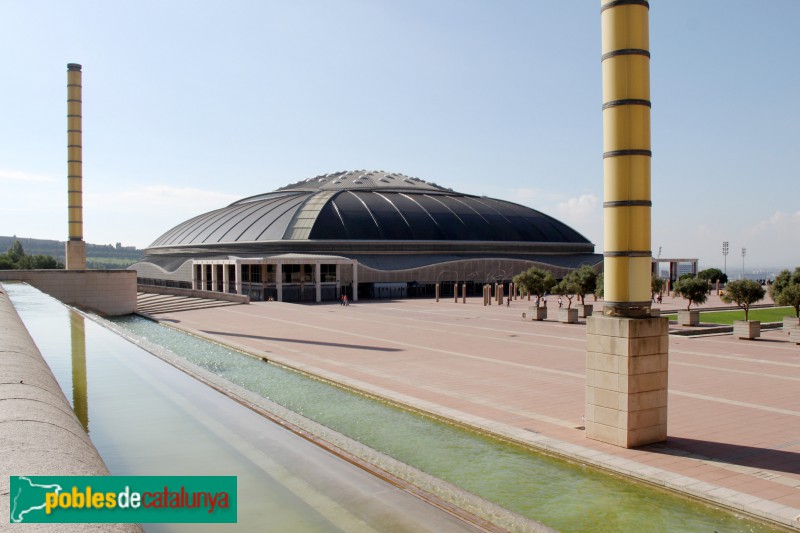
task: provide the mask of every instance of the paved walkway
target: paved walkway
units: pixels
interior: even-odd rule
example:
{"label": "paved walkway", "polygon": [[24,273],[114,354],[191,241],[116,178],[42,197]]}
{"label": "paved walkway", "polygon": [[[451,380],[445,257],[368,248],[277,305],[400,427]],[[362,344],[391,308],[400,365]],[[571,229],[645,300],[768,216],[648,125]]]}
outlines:
{"label": "paved walkway", "polygon": [[[297,305],[274,302],[160,314],[157,318],[342,383],[561,454],[624,473],[789,525],[800,530],[800,347],[791,343],[783,330],[763,332],[760,340],[744,341],[725,334],[700,338],[670,337],[669,437],[667,443],[629,450],[586,439],[583,430],[585,371],[585,324],[567,325],[553,321],[533,322],[521,318],[529,303],[515,300],[510,307],[485,307],[474,297],[467,304],[427,300],[361,302],[345,307],[335,304]],[[550,316],[555,316],[556,301],[549,299]]]}

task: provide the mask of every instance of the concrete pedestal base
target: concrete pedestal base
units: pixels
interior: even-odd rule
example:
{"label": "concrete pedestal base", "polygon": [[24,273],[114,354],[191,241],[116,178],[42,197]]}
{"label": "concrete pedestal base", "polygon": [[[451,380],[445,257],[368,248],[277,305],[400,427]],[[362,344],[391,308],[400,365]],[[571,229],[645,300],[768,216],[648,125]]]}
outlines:
{"label": "concrete pedestal base", "polygon": [[65,268],[68,270],[86,270],[86,243],[82,240],[67,240],[65,248]]}
{"label": "concrete pedestal base", "polygon": [[735,320],[734,325],[733,336],[742,339],[749,339],[751,340],[760,337],[761,323],[760,321],[743,321]]}
{"label": "concrete pedestal base", "polygon": [[566,308],[561,308],[558,313],[559,321],[563,323],[567,323],[569,324],[578,322],[578,309]]}
{"label": "concrete pedestal base", "polygon": [[698,326],[700,323],[699,314],[700,314],[699,310],[679,310],[677,314],[677,321],[679,325],[686,326]]}
{"label": "concrete pedestal base", "polygon": [[668,321],[667,317],[635,318],[624,318],[595,315],[587,318],[586,414],[586,437],[627,448],[665,441],[667,433],[668,339]]}
{"label": "concrete pedestal base", "polygon": [[528,306],[528,314],[532,320],[541,321],[547,318],[547,308],[540,306]]}

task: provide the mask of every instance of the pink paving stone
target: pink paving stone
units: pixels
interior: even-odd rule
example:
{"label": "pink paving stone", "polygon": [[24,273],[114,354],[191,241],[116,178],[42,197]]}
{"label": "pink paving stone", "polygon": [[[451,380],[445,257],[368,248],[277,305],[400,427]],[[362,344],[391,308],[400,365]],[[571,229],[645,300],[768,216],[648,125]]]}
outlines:
{"label": "pink paving stone", "polygon": [[[268,351],[273,359],[325,375],[357,380],[366,388],[381,395],[410,397],[471,416],[478,416],[510,428],[533,430],[544,436],[664,470],[797,508],[800,515],[800,489],[752,475],[763,468],[785,480],[800,480],[800,349],[779,332],[765,332],[760,341],[738,341],[727,335],[699,338],[671,337],[668,442],[631,451],[587,439],[575,426],[582,425],[585,389],[585,323],[565,326],[551,318],[543,322],[521,321],[521,312],[527,310],[527,302],[514,302],[510,308],[484,307],[473,297],[467,304],[413,300],[355,303],[345,308],[335,304],[297,305],[274,302],[159,314],[156,318],[167,319],[179,327],[213,333],[212,337],[256,350]],[[705,461],[657,452],[665,448],[672,453],[689,453],[709,459]],[[665,299],[662,309],[685,307],[680,300]],[[730,467],[749,466],[754,472],[738,472],[713,461],[726,462]],[[722,305],[714,295],[705,307]],[[555,303],[549,302],[551,317],[555,316]]]}

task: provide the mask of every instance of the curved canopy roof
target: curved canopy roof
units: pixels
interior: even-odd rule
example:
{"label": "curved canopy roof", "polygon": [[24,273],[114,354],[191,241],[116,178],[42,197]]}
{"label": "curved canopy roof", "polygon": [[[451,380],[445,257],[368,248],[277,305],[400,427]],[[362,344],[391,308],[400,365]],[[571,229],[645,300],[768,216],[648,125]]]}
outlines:
{"label": "curved canopy roof", "polygon": [[551,217],[533,209],[502,200],[459,193],[420,179],[382,171],[353,171],[322,175],[289,185],[273,192],[242,199],[228,206],[193,218],[171,229],[153,242],[150,248],[286,241],[445,241],[524,242],[590,244],[588,240],[570,227]]}

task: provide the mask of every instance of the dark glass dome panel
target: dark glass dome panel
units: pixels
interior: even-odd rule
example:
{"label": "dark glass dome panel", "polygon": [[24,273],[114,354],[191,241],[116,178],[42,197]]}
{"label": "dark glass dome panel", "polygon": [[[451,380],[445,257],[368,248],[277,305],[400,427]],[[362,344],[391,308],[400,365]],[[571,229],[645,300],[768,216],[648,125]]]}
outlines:
{"label": "dark glass dome panel", "polygon": [[554,219],[530,208],[499,200],[458,195],[357,191],[348,191],[337,194],[320,212],[309,236],[312,240],[412,240],[542,242],[563,242],[584,243],[589,242],[574,230]]}
{"label": "dark glass dome panel", "polygon": [[414,178],[381,171],[355,171],[323,175],[288,186],[273,192],[245,198],[226,207],[197,216],[172,228],[156,240],[150,247],[227,244],[241,242],[265,242],[313,240],[530,242],[572,244],[591,244],[587,239],[565,224],[534,209],[497,199],[466,195]]}

